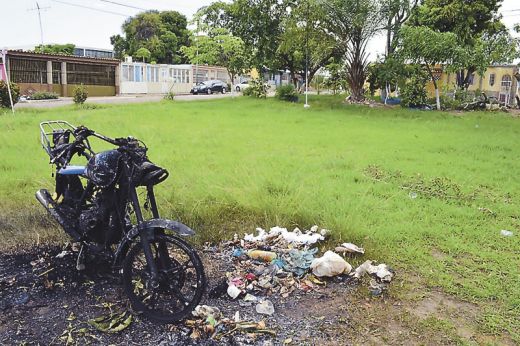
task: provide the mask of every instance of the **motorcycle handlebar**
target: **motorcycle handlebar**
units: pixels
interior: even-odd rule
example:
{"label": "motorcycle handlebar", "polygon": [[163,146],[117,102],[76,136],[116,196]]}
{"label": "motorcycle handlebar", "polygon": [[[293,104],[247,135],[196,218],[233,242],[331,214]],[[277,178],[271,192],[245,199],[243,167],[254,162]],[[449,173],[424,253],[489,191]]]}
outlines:
{"label": "motorcycle handlebar", "polygon": [[[68,163],[76,151],[81,155],[84,151],[85,148],[91,151],[87,138],[91,136],[95,137],[116,146],[121,147],[128,146],[132,144],[139,146],[138,142],[141,142],[146,149],[146,145],[142,142],[132,137],[124,138],[114,138],[107,137],[92,130],[84,126],[79,126],[72,132],[75,138],[73,142],[68,145],[56,156],[51,160],[51,163],[60,162],[64,165]],[[86,145],[85,140],[87,140]]]}

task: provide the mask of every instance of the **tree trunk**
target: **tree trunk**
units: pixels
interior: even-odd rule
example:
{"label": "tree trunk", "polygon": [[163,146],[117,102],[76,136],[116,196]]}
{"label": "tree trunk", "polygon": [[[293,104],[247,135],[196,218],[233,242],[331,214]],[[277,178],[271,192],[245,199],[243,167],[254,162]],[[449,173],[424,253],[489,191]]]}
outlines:
{"label": "tree trunk", "polygon": [[366,77],[366,69],[368,65],[368,62],[366,54],[366,40],[362,38],[363,33],[357,31],[351,40],[350,49],[347,53],[346,60],[347,70],[347,74],[346,78],[351,90],[351,100],[355,102],[362,102],[365,100],[364,91],[364,85]]}
{"label": "tree trunk", "polygon": [[437,110],[441,110],[440,98],[438,86],[433,74],[428,64],[426,64],[426,67],[429,74],[433,83],[435,91],[436,102],[436,106]]}

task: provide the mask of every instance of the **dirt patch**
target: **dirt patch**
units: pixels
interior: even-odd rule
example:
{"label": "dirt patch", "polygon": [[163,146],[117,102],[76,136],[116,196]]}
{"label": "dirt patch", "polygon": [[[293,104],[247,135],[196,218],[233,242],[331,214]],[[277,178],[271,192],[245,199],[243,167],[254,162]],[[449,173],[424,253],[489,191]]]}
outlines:
{"label": "dirt patch", "polygon": [[[276,308],[273,316],[264,316],[256,313],[254,303],[241,300],[233,301],[225,293],[220,296],[206,296],[202,303],[219,308],[225,316],[231,319],[238,310],[241,320],[258,322],[263,320],[268,328],[277,332],[275,337],[243,333],[227,337],[220,340],[202,339],[194,340],[190,338],[191,330],[182,322],[175,325],[157,325],[135,314],[132,324],[122,332],[114,334],[100,332],[87,324],[88,320],[107,313],[107,308],[122,311],[131,311],[119,281],[119,274],[98,268],[109,268],[108,263],[90,263],[85,272],[77,273],[73,254],[57,259],[60,247],[39,247],[26,252],[0,255],[0,344],[66,344],[68,334],[72,335],[73,343],[87,344],[220,345],[278,345],[287,342],[297,345],[415,344],[435,345],[465,342],[513,344],[507,337],[497,338],[480,334],[475,326],[479,313],[478,307],[470,303],[460,301],[441,292],[435,291],[423,297],[424,293],[413,297],[414,301],[401,300],[393,296],[371,297],[364,282],[357,286],[342,277],[333,278],[326,285],[310,291],[296,291],[286,298],[275,294],[268,296]],[[225,272],[231,268],[231,261],[218,253],[201,251],[209,283],[208,292],[213,292],[225,278]],[[416,293],[427,289],[422,286],[411,290]]]}

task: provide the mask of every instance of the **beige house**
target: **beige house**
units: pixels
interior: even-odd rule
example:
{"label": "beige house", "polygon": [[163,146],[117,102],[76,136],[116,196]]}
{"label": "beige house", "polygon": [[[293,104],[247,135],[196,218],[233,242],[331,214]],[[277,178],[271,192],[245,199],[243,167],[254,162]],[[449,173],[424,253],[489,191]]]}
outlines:
{"label": "beige house", "polygon": [[[484,92],[488,97],[492,96],[497,98],[501,102],[508,104],[515,104],[515,97],[519,90],[519,84],[515,76],[519,74],[519,69],[517,65],[498,65],[488,67],[488,68],[482,77],[475,72],[470,79],[469,91],[478,92]],[[440,91],[446,90],[449,92],[455,90],[456,79],[456,75],[442,72],[439,79],[438,84]],[[434,95],[433,83],[429,82],[427,88],[430,96]]]}

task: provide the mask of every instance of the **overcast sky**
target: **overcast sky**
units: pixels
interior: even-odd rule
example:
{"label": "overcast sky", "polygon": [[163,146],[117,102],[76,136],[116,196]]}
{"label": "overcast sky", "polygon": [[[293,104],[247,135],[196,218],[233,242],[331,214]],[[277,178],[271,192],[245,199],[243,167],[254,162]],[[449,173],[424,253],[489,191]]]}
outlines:
{"label": "overcast sky", "polygon": [[[121,32],[121,26],[127,16],[135,15],[143,9],[176,10],[186,15],[189,20],[197,9],[214,1],[211,0],[70,0],[38,0],[41,10],[44,43],[73,43],[79,46],[83,46],[103,48],[111,48],[109,37]],[[0,0],[0,47],[15,48],[23,48],[40,43],[40,32],[38,14],[36,10],[36,0]],[[516,23],[520,22],[520,0],[504,0],[502,10],[504,21],[509,28]],[[384,41],[381,37],[373,39],[369,47],[372,57],[384,52]]]}

